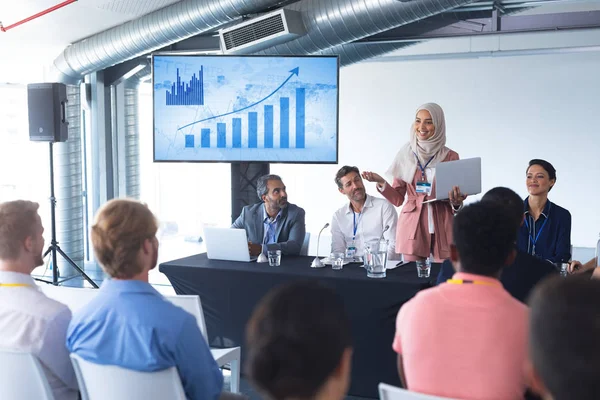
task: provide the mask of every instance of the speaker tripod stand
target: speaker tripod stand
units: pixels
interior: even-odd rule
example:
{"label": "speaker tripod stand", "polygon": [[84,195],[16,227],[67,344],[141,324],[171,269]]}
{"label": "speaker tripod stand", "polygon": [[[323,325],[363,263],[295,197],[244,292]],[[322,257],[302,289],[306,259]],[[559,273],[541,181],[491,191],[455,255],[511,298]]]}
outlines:
{"label": "speaker tripod stand", "polygon": [[59,281],[59,274],[57,262],[57,254],[60,254],[67,263],[71,265],[93,288],[98,288],[98,286],[60,247],[56,238],[56,219],[55,215],[56,201],[54,189],[54,173],[53,150],[53,142],[49,142],[50,171],[50,177],[51,229],[51,240],[50,245],[47,250],[43,253],[43,259],[51,253],[52,271],[52,282],[36,278],[36,280],[55,285],[56,286],[64,282],[77,277],[77,275],[71,276]]}

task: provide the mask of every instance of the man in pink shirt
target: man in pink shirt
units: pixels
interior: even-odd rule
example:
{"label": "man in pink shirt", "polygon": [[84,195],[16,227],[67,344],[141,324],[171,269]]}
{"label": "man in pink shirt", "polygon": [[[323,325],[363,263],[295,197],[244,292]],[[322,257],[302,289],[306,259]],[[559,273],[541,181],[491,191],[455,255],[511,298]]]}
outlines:
{"label": "man in pink shirt", "polygon": [[524,367],[527,359],[528,309],[505,290],[498,279],[504,266],[513,263],[517,230],[513,217],[494,203],[482,202],[467,206],[454,218],[453,231],[454,243],[451,247],[451,259],[457,273],[446,283],[419,293],[402,307],[398,315],[393,349],[398,353],[398,367],[400,376],[405,386],[412,391],[456,399],[497,400],[522,399],[526,390]]}

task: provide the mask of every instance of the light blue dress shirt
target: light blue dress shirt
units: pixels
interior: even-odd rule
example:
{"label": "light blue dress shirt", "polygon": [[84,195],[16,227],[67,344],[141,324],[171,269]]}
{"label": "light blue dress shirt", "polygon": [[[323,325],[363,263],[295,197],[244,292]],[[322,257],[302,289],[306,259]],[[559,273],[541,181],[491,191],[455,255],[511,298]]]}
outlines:
{"label": "light blue dress shirt", "polygon": [[262,248],[262,252],[266,255],[268,248],[268,244],[276,243],[276,239],[277,227],[280,220],[282,213],[281,208],[275,218],[271,220],[267,213],[265,206],[263,206],[263,215],[264,235]]}
{"label": "light blue dress shirt", "polygon": [[220,395],[223,383],[223,377],[193,316],[168,301],[147,283],[135,280],[104,280],[97,296],[83,308],[74,314],[67,333],[67,348],[72,352],[93,363],[118,366],[139,371],[156,371],[165,369],[176,366],[188,399],[217,399]]}

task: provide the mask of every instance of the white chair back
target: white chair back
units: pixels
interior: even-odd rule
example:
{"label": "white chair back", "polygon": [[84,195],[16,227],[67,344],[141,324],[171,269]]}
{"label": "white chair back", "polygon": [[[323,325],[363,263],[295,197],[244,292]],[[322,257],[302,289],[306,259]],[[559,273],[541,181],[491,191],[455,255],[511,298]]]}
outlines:
{"label": "white chair back", "polygon": [[168,301],[181,308],[187,312],[193,315],[196,319],[200,330],[205,339],[208,343],[208,338],[206,325],[203,311],[200,299],[200,297],[196,295],[168,295],[164,296]]}
{"label": "white chair back", "polygon": [[40,363],[36,357],[30,353],[2,349],[0,352],[0,384],[1,398],[5,399],[22,400],[36,399],[41,400],[54,400],[50,387],[42,367]]}
{"label": "white chair back", "polygon": [[73,313],[86,305],[98,293],[98,289],[90,288],[77,288],[62,286],[56,286],[48,284],[43,284],[38,286],[46,296],[66,305],[71,311]]}
{"label": "white chair back", "polygon": [[182,400],[186,399],[180,378],[175,367],[155,372],[141,372],[110,365],[100,365],[89,362],[72,353],[71,358],[81,392],[82,400],[161,400],[165,399]]}
{"label": "white chair back", "polygon": [[[229,364],[231,369],[231,391],[237,393],[239,390],[241,361],[241,351],[240,347],[226,348],[210,349],[213,357],[220,367]],[[200,297],[196,295],[183,295],[169,296],[164,297],[169,301],[178,306],[195,317],[201,332],[208,344],[208,338],[206,325]]]}
{"label": "white chair back", "polygon": [[[98,292],[98,289],[86,288],[76,288],[44,284],[39,286],[45,295],[66,305],[73,312],[81,308],[91,301]],[[199,328],[206,340],[208,340],[206,326],[203,312],[199,296],[194,295],[168,295],[164,297],[172,303],[178,306],[194,316],[198,323]]]}
{"label": "white chair back", "polygon": [[380,400],[451,400],[451,399],[429,395],[413,392],[407,390],[383,383],[381,383],[378,385]]}

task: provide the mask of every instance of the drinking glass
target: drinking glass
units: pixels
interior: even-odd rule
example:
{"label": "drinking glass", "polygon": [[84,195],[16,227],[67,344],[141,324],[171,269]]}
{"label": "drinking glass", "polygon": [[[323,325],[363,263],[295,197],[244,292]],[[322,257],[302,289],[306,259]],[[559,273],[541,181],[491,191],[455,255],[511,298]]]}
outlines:
{"label": "drinking glass", "polygon": [[281,262],[281,250],[268,250],[268,256],[269,266],[280,266]]}
{"label": "drinking glass", "polygon": [[343,269],[343,266],[345,258],[345,252],[333,252],[330,254],[330,258],[332,263],[332,269],[335,270],[339,270]]}
{"label": "drinking glass", "polygon": [[417,260],[416,263],[417,273],[419,278],[428,278],[430,277],[431,265],[431,261],[428,257],[424,260]]}

